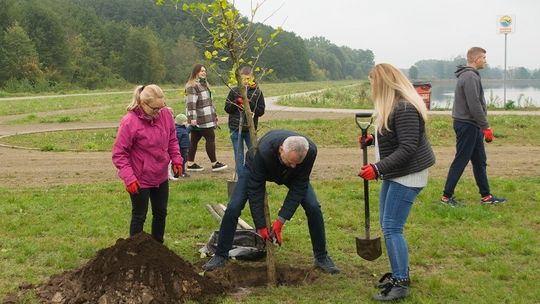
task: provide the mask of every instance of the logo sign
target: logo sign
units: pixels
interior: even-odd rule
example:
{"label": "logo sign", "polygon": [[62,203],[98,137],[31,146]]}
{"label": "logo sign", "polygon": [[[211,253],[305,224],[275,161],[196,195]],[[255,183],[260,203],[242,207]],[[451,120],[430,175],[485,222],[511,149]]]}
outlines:
{"label": "logo sign", "polygon": [[497,23],[498,33],[501,34],[509,34],[515,32],[515,16],[511,15],[501,15],[497,17]]}

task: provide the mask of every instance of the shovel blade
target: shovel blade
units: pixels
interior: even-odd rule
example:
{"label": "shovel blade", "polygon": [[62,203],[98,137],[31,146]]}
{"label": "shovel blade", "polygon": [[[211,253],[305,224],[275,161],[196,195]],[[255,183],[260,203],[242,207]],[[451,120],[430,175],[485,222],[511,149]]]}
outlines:
{"label": "shovel blade", "polygon": [[357,254],[365,260],[372,261],[376,259],[382,255],[381,242],[380,237],[369,239],[363,239],[356,236],[356,244]]}

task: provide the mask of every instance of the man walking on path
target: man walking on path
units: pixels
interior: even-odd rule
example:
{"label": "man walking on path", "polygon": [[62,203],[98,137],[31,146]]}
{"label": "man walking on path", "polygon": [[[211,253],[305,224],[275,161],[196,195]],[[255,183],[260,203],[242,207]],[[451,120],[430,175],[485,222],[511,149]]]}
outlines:
{"label": "man walking on path", "polygon": [[443,194],[440,202],[455,208],[461,204],[454,198],[454,190],[467,164],[471,161],[473,168],[473,174],[481,196],[480,203],[484,205],[492,205],[504,203],[506,199],[493,196],[490,191],[486,168],[487,159],[483,139],[488,143],[493,140],[493,132],[487,121],[487,108],[480,76],[478,70],[483,68],[486,63],[486,50],[479,47],[473,47],[467,51],[467,65],[460,65],[455,73],[457,80],[455,95],[455,99],[452,110],[453,126],[456,136],[456,153],[449,170]]}
{"label": "man walking on path", "polygon": [[[293,132],[285,130],[272,130],[267,133],[259,140],[257,150],[250,149],[246,155],[246,160],[223,217],[220,228],[216,253],[202,268],[206,271],[211,271],[224,265],[232,245],[237,223],[242,210],[249,199],[252,216],[259,235],[264,239],[275,239],[280,246],[282,242],[281,232],[285,221],[291,219],[300,204],[305,211],[315,259],[315,266],[327,273],[336,273],[340,271],[334,264],[327,252],[324,222],[320,205],[315,193],[309,181],[310,176],[317,153],[317,148],[315,144],[305,137]],[[266,191],[266,181],[272,181],[279,185],[285,185],[289,190],[270,233],[266,227],[264,215],[264,199]]]}

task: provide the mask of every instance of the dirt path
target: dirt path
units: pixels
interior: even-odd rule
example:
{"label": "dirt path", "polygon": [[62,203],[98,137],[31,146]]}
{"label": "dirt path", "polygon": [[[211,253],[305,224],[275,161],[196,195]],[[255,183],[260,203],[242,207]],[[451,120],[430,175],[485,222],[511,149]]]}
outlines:
{"label": "dirt path", "polygon": [[[0,187],[22,187],[52,185],[103,183],[119,181],[112,163],[110,152],[44,152],[5,148],[0,148],[0,157],[3,161],[0,177]],[[525,147],[506,147],[488,146],[488,168],[490,176],[540,176],[540,147],[529,146]],[[317,180],[354,178],[360,166],[361,154],[357,148],[320,148],[312,178]],[[210,178],[224,180],[232,178],[234,160],[230,151],[218,151],[218,159],[230,165],[230,169],[216,173],[207,170],[191,174],[193,179]],[[454,152],[454,148],[444,147],[434,147],[437,158],[437,163],[430,171],[430,176],[445,177]],[[200,164],[209,167],[209,161],[205,154],[201,153],[197,156]],[[472,176],[470,168],[466,170],[466,176]]]}
{"label": "dirt path", "polygon": [[[0,172],[0,187],[27,187],[32,186],[98,183],[119,181],[116,175],[116,170],[112,164],[110,152],[42,152],[34,150],[15,149],[7,147],[0,147],[0,157],[3,161]],[[489,172],[490,176],[540,176],[540,146],[522,146],[514,147],[487,145]],[[348,178],[354,177],[360,166],[361,155],[358,148],[324,148],[320,147],[313,175],[313,180]],[[267,102],[267,112],[260,121],[279,119],[293,119],[297,120],[318,118],[333,119],[344,117],[352,117],[352,114],[361,110],[336,109],[293,108],[276,105],[277,97],[268,97]],[[116,122],[82,123],[7,125],[0,125],[0,137],[17,134],[74,129],[111,128],[118,126]],[[431,176],[445,177],[454,152],[454,147],[434,147],[438,162],[430,171]],[[206,171],[192,174],[192,179],[209,178],[224,180],[232,177],[234,160],[231,151],[218,151],[218,159],[230,165],[230,169],[217,173]],[[540,111],[536,112],[521,112],[493,111],[489,114],[500,115],[508,114],[521,115],[540,115]],[[204,166],[209,166],[209,161],[204,151],[200,151],[197,156],[198,162]],[[14,118],[10,116],[0,116],[0,123]],[[449,115],[449,111],[434,111],[433,114]],[[221,118],[222,123],[226,123],[226,117]],[[471,177],[470,169],[465,173]],[[77,109],[82,112],[89,109]],[[45,115],[53,113],[39,113]]]}

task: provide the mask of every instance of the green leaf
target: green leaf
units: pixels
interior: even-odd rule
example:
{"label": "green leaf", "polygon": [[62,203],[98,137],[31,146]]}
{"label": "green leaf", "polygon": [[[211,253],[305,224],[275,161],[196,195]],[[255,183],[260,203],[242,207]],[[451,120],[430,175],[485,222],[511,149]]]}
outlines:
{"label": "green leaf", "polygon": [[223,48],[223,44],[218,40],[216,40],[216,42],[215,40],[213,44],[214,46],[215,47],[219,49],[222,49]]}
{"label": "green leaf", "polygon": [[230,58],[228,57],[223,57],[219,60],[223,62],[224,62],[228,60]]}
{"label": "green leaf", "polygon": [[227,10],[229,11],[226,11],[224,15],[225,15],[226,18],[230,20],[234,20],[234,14],[231,10]]}
{"label": "green leaf", "polygon": [[184,11],[188,11],[189,7],[188,4],[184,3],[182,6],[182,10]]}
{"label": "green leaf", "polygon": [[212,59],[213,56],[211,52],[210,54],[210,52],[206,50],[204,53],[206,59]]}
{"label": "green leaf", "polygon": [[244,61],[243,57],[242,59],[241,57],[239,60],[239,63],[243,63]]}
{"label": "green leaf", "polygon": [[259,72],[261,70],[260,67],[256,67],[255,70],[255,72]]}
{"label": "green leaf", "polygon": [[213,24],[214,22],[213,17],[209,17],[208,19],[207,17],[207,21],[209,24]]}
{"label": "green leaf", "polygon": [[218,54],[218,52],[219,51],[215,50],[211,53],[213,56],[217,56]]}
{"label": "green leaf", "polygon": [[267,70],[267,74],[270,74],[274,72],[274,70],[270,68],[270,69]]}
{"label": "green leaf", "polygon": [[257,40],[259,43],[260,44],[262,44],[262,38],[260,37],[258,37]]}

